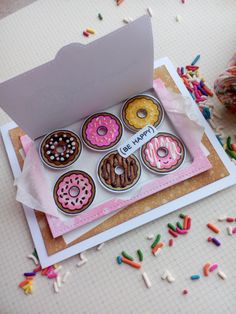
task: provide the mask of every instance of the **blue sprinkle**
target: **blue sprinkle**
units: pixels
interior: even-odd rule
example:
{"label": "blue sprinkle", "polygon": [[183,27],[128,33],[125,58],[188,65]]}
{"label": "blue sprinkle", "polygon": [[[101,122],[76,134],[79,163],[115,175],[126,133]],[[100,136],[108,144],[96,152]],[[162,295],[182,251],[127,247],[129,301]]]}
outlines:
{"label": "blue sprinkle", "polygon": [[196,56],[194,60],[193,60],[191,64],[192,66],[195,65],[200,58],[200,54]]}
{"label": "blue sprinkle", "polygon": [[25,274],[23,275],[27,277],[34,276],[37,274],[35,272],[31,272],[27,273],[23,273]]}
{"label": "blue sprinkle", "polygon": [[222,140],[218,134],[217,133],[216,137],[221,145],[223,146],[224,145],[222,141]]}
{"label": "blue sprinkle", "polygon": [[197,86],[197,89],[200,90],[202,94],[208,97],[208,95],[205,91],[201,86]]}
{"label": "blue sprinkle", "polygon": [[121,256],[117,256],[117,262],[119,265],[122,264],[122,257]]}
{"label": "blue sprinkle", "polygon": [[192,275],[191,278],[191,280],[196,280],[200,279],[200,275]]}
{"label": "blue sprinkle", "polygon": [[209,109],[210,108],[204,107],[202,111],[202,113],[205,119],[208,120],[211,118],[211,114]]}

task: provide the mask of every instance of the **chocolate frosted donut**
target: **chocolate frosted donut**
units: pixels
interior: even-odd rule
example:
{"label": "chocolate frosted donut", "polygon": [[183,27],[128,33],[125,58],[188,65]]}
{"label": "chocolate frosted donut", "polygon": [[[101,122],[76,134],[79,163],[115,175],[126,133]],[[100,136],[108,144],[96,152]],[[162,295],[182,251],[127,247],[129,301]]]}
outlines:
{"label": "chocolate frosted donut", "polygon": [[139,161],[134,154],[126,158],[122,157],[117,151],[113,151],[104,156],[100,162],[98,168],[98,175],[101,182],[103,186],[110,190],[118,192],[126,191],[133,187],[138,181],[141,173],[141,169]]}
{"label": "chocolate frosted donut", "polygon": [[74,163],[79,157],[81,152],[81,142],[78,136],[74,132],[66,130],[56,130],[45,136],[40,145],[39,151],[42,161],[48,166],[52,168],[59,169],[63,169],[68,167]]}

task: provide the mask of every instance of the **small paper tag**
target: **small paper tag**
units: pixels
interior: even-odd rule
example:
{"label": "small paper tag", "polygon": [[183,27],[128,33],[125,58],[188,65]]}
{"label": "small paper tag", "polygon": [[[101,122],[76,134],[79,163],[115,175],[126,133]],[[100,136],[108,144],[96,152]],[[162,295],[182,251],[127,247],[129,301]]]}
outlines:
{"label": "small paper tag", "polygon": [[118,148],[118,151],[121,156],[125,158],[126,158],[136,151],[138,149],[152,138],[158,133],[156,128],[155,127],[151,125],[148,125],[142,129],[130,138],[128,141]]}

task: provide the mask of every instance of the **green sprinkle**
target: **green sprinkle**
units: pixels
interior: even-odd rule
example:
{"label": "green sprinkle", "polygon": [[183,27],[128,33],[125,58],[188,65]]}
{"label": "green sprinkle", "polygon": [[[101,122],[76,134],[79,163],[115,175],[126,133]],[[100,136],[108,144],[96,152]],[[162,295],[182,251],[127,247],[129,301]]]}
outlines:
{"label": "green sprinkle", "polygon": [[32,254],[34,256],[38,259],[39,259],[38,256],[36,249],[34,247],[34,250]]}
{"label": "green sprinkle", "polygon": [[143,258],[143,254],[141,250],[139,250],[141,249],[137,250],[138,258],[139,256],[139,261],[142,262],[144,257]]}
{"label": "green sprinkle", "polygon": [[156,237],[156,238],[153,243],[152,242],[151,248],[154,248],[159,241],[160,241],[161,237],[161,236],[159,233]]}
{"label": "green sprinkle", "polygon": [[103,18],[100,12],[98,15],[99,20],[103,20]]}
{"label": "green sprinkle", "polygon": [[185,218],[186,215],[182,213],[178,216],[181,218]]}
{"label": "green sprinkle", "polygon": [[123,257],[124,257],[130,260],[131,261],[133,261],[134,260],[132,256],[131,256],[127,253],[125,251],[121,251],[123,252],[121,253]]}
{"label": "green sprinkle", "polygon": [[183,230],[183,228],[182,224],[178,221],[176,224],[179,229]]}
{"label": "green sprinkle", "polygon": [[176,231],[176,228],[173,224],[169,223],[167,224],[168,228],[173,229],[171,230]]}
{"label": "green sprinkle", "polygon": [[230,150],[228,148],[224,151],[226,151],[228,155],[234,159],[236,159],[236,153],[235,152]]}
{"label": "green sprinkle", "polygon": [[229,137],[228,135],[227,142],[227,146],[229,150],[232,150],[231,139],[230,135]]}

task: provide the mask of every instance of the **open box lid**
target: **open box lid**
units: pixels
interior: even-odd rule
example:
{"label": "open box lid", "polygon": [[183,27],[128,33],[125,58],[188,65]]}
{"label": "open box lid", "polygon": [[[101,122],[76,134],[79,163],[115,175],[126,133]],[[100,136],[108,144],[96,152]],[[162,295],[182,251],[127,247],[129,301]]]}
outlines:
{"label": "open box lid", "polygon": [[33,139],[37,138],[55,129],[65,127],[92,113],[103,110],[137,93],[142,92],[152,87],[153,71],[153,42],[150,16],[143,16],[131,23],[109,34],[86,45],[75,43],[70,44],[62,48],[57,54],[55,59],[0,84],[0,94],[1,106],[22,129]]}

